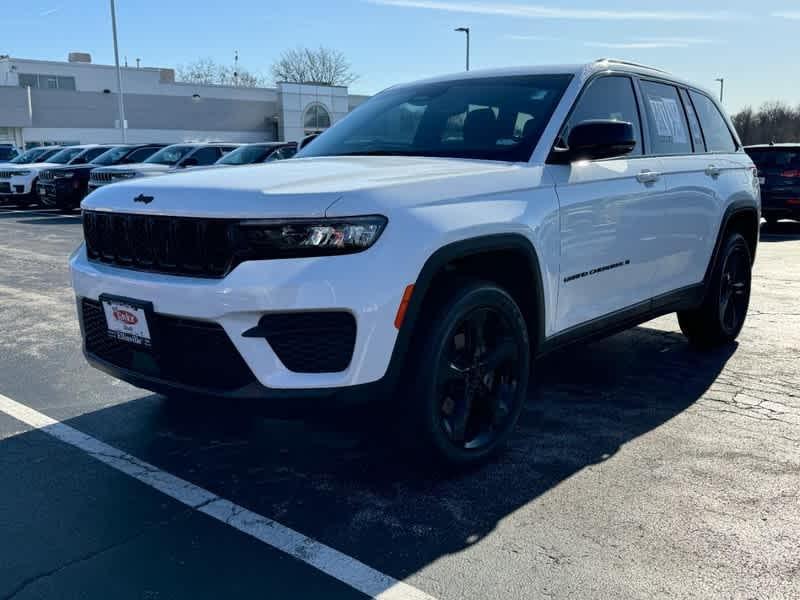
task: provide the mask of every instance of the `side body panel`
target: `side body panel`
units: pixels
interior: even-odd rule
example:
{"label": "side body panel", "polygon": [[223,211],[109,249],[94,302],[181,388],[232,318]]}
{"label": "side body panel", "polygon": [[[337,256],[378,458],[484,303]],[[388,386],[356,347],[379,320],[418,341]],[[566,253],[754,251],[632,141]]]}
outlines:
{"label": "side body panel", "polygon": [[640,302],[652,296],[651,280],[654,268],[661,259],[663,251],[653,234],[653,225],[662,213],[666,194],[665,182],[660,178],[648,183],[640,182],[636,177],[644,171],[659,172],[660,164],[657,158],[638,157],[573,164],[568,166],[550,165],[546,168],[556,182],[556,189],[560,204],[560,253],[561,271],[555,330],[561,331]]}

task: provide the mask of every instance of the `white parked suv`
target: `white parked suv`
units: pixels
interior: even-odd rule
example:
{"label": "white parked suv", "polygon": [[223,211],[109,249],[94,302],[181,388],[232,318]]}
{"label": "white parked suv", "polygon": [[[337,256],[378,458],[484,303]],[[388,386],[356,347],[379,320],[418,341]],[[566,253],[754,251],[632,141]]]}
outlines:
{"label": "white parked suv", "polygon": [[565,344],[614,332],[676,310],[688,340],[702,346],[730,342],[739,334],[748,308],[751,270],[758,240],[759,184],[731,124],[710,94],[656,69],[604,59],[591,64],[472,72],[393,87],[375,96],[289,160],[231,170],[190,172],[108,186],[83,201],[86,243],[71,258],[72,279],[78,300],[86,355],[93,365],[138,386],[165,393],[264,398],[264,402],[292,404],[309,395],[318,409],[355,399],[388,403],[393,422],[403,418],[426,453],[460,465],[484,459],[508,437],[523,408],[535,358]]}
{"label": "white parked suv", "polygon": [[171,145],[163,148],[148,158],[144,162],[138,163],[108,166],[95,169],[91,172],[88,187],[90,191],[108,184],[135,178],[165,175],[180,169],[212,165],[228,153],[238,148],[240,144],[233,144],[208,142],[206,143],[185,143]]}

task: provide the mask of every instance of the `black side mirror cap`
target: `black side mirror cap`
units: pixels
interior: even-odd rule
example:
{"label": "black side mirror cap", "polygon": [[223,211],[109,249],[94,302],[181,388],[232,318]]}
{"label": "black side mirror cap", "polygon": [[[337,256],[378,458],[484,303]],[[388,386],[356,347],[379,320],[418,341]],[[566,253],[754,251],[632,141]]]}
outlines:
{"label": "black side mirror cap", "polygon": [[595,160],[625,156],[636,148],[635,130],[630,122],[610,120],[587,120],[579,123],[573,127],[569,134],[566,148],[554,148],[547,162],[559,164],[568,164],[572,162],[583,160]]}

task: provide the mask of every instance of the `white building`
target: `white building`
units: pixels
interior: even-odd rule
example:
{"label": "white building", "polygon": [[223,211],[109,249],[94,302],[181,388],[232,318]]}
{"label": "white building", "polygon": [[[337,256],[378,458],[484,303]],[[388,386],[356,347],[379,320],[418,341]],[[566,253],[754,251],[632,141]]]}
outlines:
{"label": "white building", "polygon": [[[301,84],[279,83],[275,88],[254,88],[196,84],[176,82],[173,69],[124,67],[122,75],[128,142],[236,141],[240,142],[281,140],[296,141],[308,134],[324,129],[341,118],[368,97],[348,94],[347,88]],[[89,55],[71,52],[68,62],[31,60],[0,56],[0,142],[10,141],[22,146],[46,144],[101,143],[120,141],[116,71],[114,66],[92,64]]]}

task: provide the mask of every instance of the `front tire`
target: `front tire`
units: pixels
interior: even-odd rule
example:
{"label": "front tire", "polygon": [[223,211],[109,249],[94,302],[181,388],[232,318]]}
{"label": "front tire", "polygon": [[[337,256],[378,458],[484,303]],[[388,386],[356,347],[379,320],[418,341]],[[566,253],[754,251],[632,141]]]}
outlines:
{"label": "front tire", "polygon": [[732,342],[739,334],[745,321],[750,299],[752,259],[748,244],[740,233],[732,233],[725,240],[711,276],[711,280],[703,304],[696,310],[678,312],[679,324],[683,333],[693,345],[707,348]]}
{"label": "front tire", "polygon": [[526,398],[530,369],[530,347],[525,319],[514,299],[503,289],[487,282],[470,282],[457,287],[442,300],[438,311],[432,311],[432,319],[426,320],[427,331],[417,358],[416,371],[410,375],[416,378],[412,420],[415,424],[411,436],[420,435],[426,459],[434,458],[450,466],[467,466],[481,462],[500,448],[509,437],[518,420]]}

